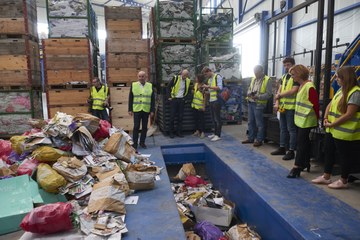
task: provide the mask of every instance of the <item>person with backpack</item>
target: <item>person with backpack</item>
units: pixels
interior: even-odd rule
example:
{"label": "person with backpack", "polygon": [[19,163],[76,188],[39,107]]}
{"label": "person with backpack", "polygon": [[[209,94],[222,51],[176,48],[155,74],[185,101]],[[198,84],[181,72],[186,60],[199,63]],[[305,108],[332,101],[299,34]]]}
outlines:
{"label": "person with backpack", "polygon": [[264,140],[265,135],[264,120],[263,113],[268,101],[272,95],[272,89],[271,82],[269,76],[265,75],[264,68],[260,65],[256,65],[254,68],[255,77],[252,78],[250,85],[247,92],[248,110],[248,138],[241,143],[246,144],[252,143],[254,147],[258,147],[262,145]]}
{"label": "person with backpack", "polygon": [[182,133],[182,125],[184,109],[185,101],[188,95],[189,91],[190,81],[189,77],[189,72],[187,69],[183,69],[180,75],[175,75],[172,79],[168,85],[167,90],[167,95],[170,102],[170,127],[169,132],[170,138],[174,138],[174,127],[175,115],[177,115],[177,128],[176,135],[179,137],[184,137]]}
{"label": "person with backpack", "polygon": [[204,67],[202,70],[202,74],[208,79],[207,82],[207,86],[205,83],[204,88],[208,90],[209,90],[210,94],[209,101],[211,115],[214,126],[214,133],[208,136],[210,139],[210,141],[214,141],[213,142],[221,140],[221,131],[222,125],[220,113],[221,107],[221,99],[219,99],[219,94],[218,94],[223,88],[223,80],[221,76],[217,74],[216,74],[208,67]]}
{"label": "person with backpack", "polygon": [[90,90],[90,94],[91,94],[88,100],[88,102],[91,106],[90,107],[91,114],[103,120],[109,121],[109,115],[106,108],[109,107],[109,96],[110,98],[109,92],[109,88],[101,82],[99,78],[95,77],[92,81],[92,86]]}

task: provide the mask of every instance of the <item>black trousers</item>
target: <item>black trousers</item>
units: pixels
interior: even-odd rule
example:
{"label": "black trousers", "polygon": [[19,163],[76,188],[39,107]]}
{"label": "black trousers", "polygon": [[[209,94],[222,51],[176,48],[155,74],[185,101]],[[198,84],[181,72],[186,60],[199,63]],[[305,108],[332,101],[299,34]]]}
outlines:
{"label": "black trousers", "polygon": [[149,113],[142,111],[138,112],[134,112],[134,122],[133,135],[134,147],[137,148],[138,142],[138,138],[140,126],[140,123],[142,123],[142,129],[140,139],[140,143],[145,143],[146,136],[147,132],[147,128],[149,116]]}
{"label": "black trousers", "polygon": [[195,130],[199,131],[200,133],[204,132],[205,124],[205,118],[204,120],[205,111],[201,111],[201,110],[194,109],[195,125]]}
{"label": "black trousers", "polygon": [[332,174],[333,169],[336,159],[336,147],[334,137],[333,139],[332,134],[328,133],[325,134],[324,147],[324,154],[325,162],[324,169],[324,173]]}
{"label": "black trousers", "polygon": [[295,164],[296,166],[304,168],[308,166],[310,162],[311,153],[311,144],[309,136],[312,127],[310,128],[298,128],[297,139],[297,150],[295,160]]}
{"label": "black trousers", "polygon": [[221,107],[221,105],[219,101],[213,101],[215,102],[210,102],[210,110],[212,119],[214,126],[214,134],[220,137],[221,135],[221,131],[222,125],[220,113]]}
{"label": "black trousers", "polygon": [[104,120],[109,121],[109,116],[106,109],[100,110],[91,109],[91,111],[92,115],[98,117],[100,119]]}
{"label": "black trousers", "polygon": [[336,139],[334,139],[337,150],[338,150],[341,161],[341,178],[347,179],[350,173],[354,172],[357,170],[353,171],[353,170],[359,163],[359,156],[360,140],[354,141],[348,141]]}
{"label": "black trousers", "polygon": [[175,98],[170,101],[170,108],[171,106],[170,113],[170,132],[174,132],[175,118],[176,114],[177,116],[177,132],[180,133],[182,132],[182,125],[184,109],[184,99],[182,98]]}

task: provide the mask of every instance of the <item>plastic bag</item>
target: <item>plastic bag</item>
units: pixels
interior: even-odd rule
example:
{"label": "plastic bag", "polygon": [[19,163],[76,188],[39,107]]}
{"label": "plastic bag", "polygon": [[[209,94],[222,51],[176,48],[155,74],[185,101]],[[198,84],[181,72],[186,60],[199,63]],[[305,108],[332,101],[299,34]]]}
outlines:
{"label": "plastic bag", "polygon": [[58,188],[63,186],[67,183],[64,177],[60,175],[47,164],[42,163],[38,165],[37,172],[37,181],[40,186],[46,191],[52,193],[58,193]]}
{"label": "plastic bag", "polygon": [[7,163],[11,165],[20,161],[22,161],[31,153],[27,152],[24,152],[20,155],[18,154],[14,151],[12,151],[8,157],[6,161],[7,161]]}
{"label": "plastic bag", "polygon": [[204,221],[195,225],[194,232],[200,236],[202,240],[218,240],[223,237],[223,233],[222,232],[219,228],[208,222]]}
{"label": "plastic bag", "polygon": [[27,158],[21,163],[17,170],[17,175],[24,175],[26,174],[30,176],[32,175],[34,171],[37,167],[39,163],[38,162],[38,161],[32,158]]}
{"label": "plastic bag", "polygon": [[9,141],[0,139],[0,157],[5,156],[9,156],[12,151],[11,144],[11,142]]}
{"label": "plastic bag", "polygon": [[192,163],[185,163],[187,164],[183,164],[182,168],[180,169],[178,173],[174,178],[176,179],[185,180],[186,177],[189,176],[194,176],[196,175],[196,171]]}
{"label": "plastic bag", "polygon": [[109,129],[111,128],[111,124],[108,121],[104,120],[100,120],[99,127],[96,132],[95,132],[93,136],[95,140],[105,139],[105,138],[109,137]]}
{"label": "plastic bag", "polygon": [[23,152],[22,145],[27,137],[25,136],[14,136],[10,138],[11,146],[14,151],[18,154],[21,154]]}
{"label": "plastic bag", "polygon": [[187,176],[185,179],[185,185],[188,186],[193,187],[197,187],[199,185],[205,185],[208,183],[201,178],[194,176]]}
{"label": "plastic bag", "polygon": [[71,203],[65,203],[59,202],[57,203],[49,204],[38,207],[34,209],[26,215],[20,224],[20,226],[24,231],[41,234],[47,234],[65,231],[71,230],[73,227],[71,218],[72,208],[73,210]]}
{"label": "plastic bag", "polygon": [[57,161],[60,157],[64,155],[64,152],[60,150],[47,146],[42,146],[33,151],[32,154],[33,157],[40,162],[53,162]]}

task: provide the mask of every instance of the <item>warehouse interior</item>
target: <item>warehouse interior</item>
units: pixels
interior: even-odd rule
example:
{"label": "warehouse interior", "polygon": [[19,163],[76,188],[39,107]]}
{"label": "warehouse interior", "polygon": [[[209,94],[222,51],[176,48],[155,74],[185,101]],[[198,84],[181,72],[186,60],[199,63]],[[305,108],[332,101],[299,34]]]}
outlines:
{"label": "warehouse interior", "polygon": [[[0,4],[0,202],[0,239],[157,239],[231,240],[244,239],[360,239],[360,58],[360,2],[356,0],[252,0],[2,0]],[[318,114],[310,127],[299,120],[306,104],[311,104],[312,111],[318,107]],[[296,129],[297,144],[292,149],[289,120],[283,120],[287,112],[294,112],[291,121]],[[293,97],[281,95],[288,87],[300,86],[291,104],[282,102]],[[316,105],[309,91],[304,98],[298,96],[308,82],[315,93]],[[343,98],[345,82],[348,78],[353,80],[353,88],[347,89],[348,98]],[[268,95],[267,100],[251,97],[259,92]],[[257,87],[258,69],[262,70],[261,83]],[[342,118],[339,128],[328,126]],[[346,103],[345,112],[334,104]],[[296,71],[305,68],[305,79]],[[308,129],[304,139],[299,138],[303,129]],[[200,95],[202,108],[195,106]],[[343,68],[350,71],[350,75],[342,75]],[[220,108],[214,108],[214,96]],[[286,61],[291,61],[291,67],[286,67]],[[339,133],[348,126],[350,131]]]}

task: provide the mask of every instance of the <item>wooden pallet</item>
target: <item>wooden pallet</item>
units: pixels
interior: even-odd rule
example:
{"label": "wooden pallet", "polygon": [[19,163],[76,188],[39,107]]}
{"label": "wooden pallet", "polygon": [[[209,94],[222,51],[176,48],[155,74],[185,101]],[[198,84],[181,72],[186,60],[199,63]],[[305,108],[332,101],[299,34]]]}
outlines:
{"label": "wooden pallet", "polygon": [[88,89],[61,89],[57,90],[53,89],[47,91],[47,95],[48,103],[49,106],[72,106],[75,104],[79,105],[86,104],[87,100],[90,95],[90,90]]}
{"label": "wooden pallet", "polygon": [[90,82],[91,78],[91,73],[89,69],[83,70],[75,70],[77,69],[71,70],[65,70],[59,69],[61,70],[46,70],[45,73],[46,84],[49,85],[60,85],[65,84],[68,82],[80,82],[84,81],[86,82]]}
{"label": "wooden pallet", "polygon": [[19,70],[9,70],[1,71],[0,69],[1,82],[1,86],[4,87],[9,87],[16,86],[14,87],[23,86],[41,86],[41,75],[40,71]]}
{"label": "wooden pallet", "polygon": [[42,43],[44,47],[44,54],[49,55],[57,55],[55,56],[62,55],[88,55],[90,50],[90,43],[88,39],[63,39],[57,38],[55,39],[46,39],[42,41]]}
{"label": "wooden pallet", "polygon": [[158,42],[163,43],[183,43],[196,44],[196,39],[191,38],[189,39],[183,38],[185,39],[179,38],[161,38],[157,40]]}
{"label": "wooden pallet", "polygon": [[122,39],[109,39],[106,41],[106,45],[107,53],[145,53],[147,54],[149,52],[148,41],[147,39],[140,40],[136,40]]}
{"label": "wooden pallet", "polygon": [[[6,91],[19,90],[41,90],[41,86],[25,85],[12,85],[8,86],[0,86],[0,90]],[[1,70],[0,72],[1,74]]]}
{"label": "wooden pallet", "polygon": [[90,88],[90,84],[59,84],[57,85],[49,85],[48,84],[47,89],[51,90],[49,89],[86,89]]}
{"label": "wooden pallet", "polygon": [[36,42],[40,41],[39,40],[37,37],[27,34],[0,34],[0,39],[26,39]]}
{"label": "wooden pallet", "polygon": [[148,53],[108,53],[106,56],[107,67],[112,68],[146,68],[149,64],[149,58]]}
{"label": "wooden pallet", "polygon": [[[145,71],[147,74],[149,69],[147,68],[107,68],[107,82],[110,83],[130,83],[134,81],[137,81],[137,76],[139,71]],[[127,85],[122,85],[125,86]]]}
{"label": "wooden pallet", "polygon": [[142,38],[142,34],[140,31],[132,30],[107,30],[107,38],[110,42],[110,40],[115,41],[115,39],[130,39],[141,40]]}
{"label": "wooden pallet", "polygon": [[86,55],[47,55],[46,53],[45,58],[46,69],[51,70],[82,70],[89,69],[90,66],[89,59],[92,56]]}
{"label": "wooden pallet", "polygon": [[142,20],[140,19],[106,19],[105,23],[106,25],[106,30],[109,31],[133,31],[142,32]]}
{"label": "wooden pallet", "polygon": [[82,104],[78,105],[61,105],[49,106],[48,109],[48,114],[49,118],[50,118],[54,117],[57,112],[63,112],[69,115],[75,115],[78,113],[88,113],[89,106],[86,104]]}

